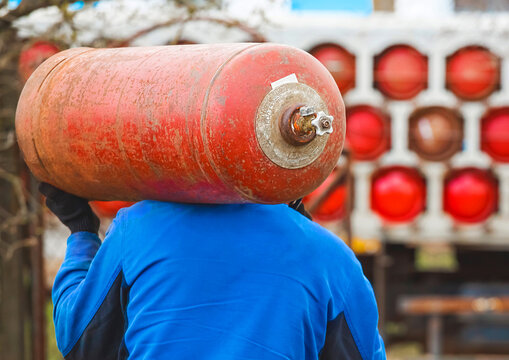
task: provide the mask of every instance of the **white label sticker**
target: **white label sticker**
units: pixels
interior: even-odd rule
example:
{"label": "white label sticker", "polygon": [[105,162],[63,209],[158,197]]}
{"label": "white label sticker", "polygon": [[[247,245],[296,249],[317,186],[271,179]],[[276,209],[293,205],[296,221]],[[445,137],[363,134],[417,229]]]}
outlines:
{"label": "white label sticker", "polygon": [[273,82],[271,84],[272,89],[274,89],[284,84],[289,83],[298,83],[298,81],[296,75],[293,73],[289,75]]}

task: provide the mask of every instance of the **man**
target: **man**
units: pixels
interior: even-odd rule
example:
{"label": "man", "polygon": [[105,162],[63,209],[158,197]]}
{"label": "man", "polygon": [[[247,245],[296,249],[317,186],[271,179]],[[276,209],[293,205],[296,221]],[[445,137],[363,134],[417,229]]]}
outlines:
{"label": "man", "polygon": [[53,289],[54,315],[58,346],[66,359],[195,359],[199,360],[326,359],[385,359],[384,345],[377,329],[377,310],[372,289],[354,255],[341,240],[286,205],[220,205],[188,204],[142,201],[125,210],[121,210],[110,227],[102,246],[98,236],[99,220],[92,212],[86,200],[64,192],[48,184],[42,184],[40,190],[47,198],[47,205],[71,231],[65,259],[56,277]]}

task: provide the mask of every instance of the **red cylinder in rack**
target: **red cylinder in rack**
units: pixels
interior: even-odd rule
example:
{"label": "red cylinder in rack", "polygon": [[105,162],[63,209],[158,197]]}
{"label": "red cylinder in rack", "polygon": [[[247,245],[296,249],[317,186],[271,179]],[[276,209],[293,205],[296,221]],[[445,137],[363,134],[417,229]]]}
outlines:
{"label": "red cylinder in rack", "polygon": [[463,135],[463,120],[459,113],[455,110],[437,106],[418,109],[409,117],[409,147],[416,152],[421,157],[427,160],[436,161],[441,161],[450,158],[457,152],[461,150]]}
{"label": "red cylinder in rack", "polygon": [[118,201],[92,201],[90,204],[95,213],[100,217],[113,218],[117,215],[118,211],[123,208],[128,207],[134,204],[134,202]]}
{"label": "red cylinder in rack", "polygon": [[371,208],[386,221],[395,223],[400,222],[409,222],[416,218],[425,208],[426,194],[426,185],[424,180],[417,170],[409,168],[394,166],[396,167],[383,168],[373,175],[371,190]]}
{"label": "red cylinder in rack", "polygon": [[336,168],[321,185],[310,194],[303,199],[307,209],[316,221],[331,221],[341,219],[345,214],[347,210],[348,189],[346,179],[343,172]]}
{"label": "red cylinder in rack", "polygon": [[357,105],[347,109],[347,119],[346,124],[347,128],[346,137],[346,144],[352,152],[354,158],[358,160],[374,160],[390,148],[390,121],[388,116],[379,109],[365,105]]}
{"label": "red cylinder in rack", "polygon": [[273,44],[217,44],[134,48],[100,49],[78,48],[59,53],[40,66],[26,84],[20,99],[16,116],[16,126],[19,143],[29,167],[38,178],[76,195],[95,200],[135,200],[150,199],[186,202],[217,203],[282,203],[304,196],[318,186],[335,167],[343,145],[345,113],[342,98],[333,79],[325,67],[308,53],[291,47]]}
{"label": "red cylinder in rack", "polygon": [[343,95],[353,88],[355,87],[356,66],[355,61],[355,56],[340,46],[333,44],[323,44],[313,48],[310,53],[322,63],[330,72]]}
{"label": "red cylinder in rack", "polygon": [[18,64],[18,72],[24,82],[27,80],[39,65],[52,56],[61,50],[54,44],[50,42],[41,40],[33,43],[28,46],[21,51]]}
{"label": "red cylinder in rack", "polygon": [[456,95],[461,98],[467,100],[479,100],[488,96],[499,88],[500,80],[500,59],[488,50],[484,48],[476,46],[468,46],[457,51],[447,59],[446,82],[447,87]]}
{"label": "red cylinder in rack", "polygon": [[483,118],[481,128],[481,146],[482,150],[488,153],[496,161],[508,163],[509,161],[509,108],[507,107],[491,109]]}
{"label": "red cylinder in rack", "polygon": [[445,182],[444,193],[444,210],[452,216],[456,221],[467,223],[475,223],[482,222],[489,218],[497,208],[498,202],[498,188],[496,180],[489,172],[483,170],[471,168],[466,168],[453,171],[448,177]]}
{"label": "red cylinder in rack", "polygon": [[374,77],[375,81],[375,85],[382,93],[391,98],[399,100],[404,100],[412,98],[427,87],[428,67],[428,59],[415,49],[407,45],[396,45],[387,49],[375,58],[375,72]]}

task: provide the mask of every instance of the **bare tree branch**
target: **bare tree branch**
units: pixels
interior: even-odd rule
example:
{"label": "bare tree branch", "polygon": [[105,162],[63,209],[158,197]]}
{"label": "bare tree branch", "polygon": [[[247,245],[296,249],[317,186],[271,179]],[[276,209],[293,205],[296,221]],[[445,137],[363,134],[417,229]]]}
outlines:
{"label": "bare tree branch", "polygon": [[14,255],[14,253],[18,250],[22,248],[35,246],[38,244],[38,240],[34,237],[31,237],[26,239],[18,241],[7,246],[6,251],[5,249],[5,254],[0,253],[0,255],[4,255],[5,260],[7,261],[11,260]]}
{"label": "bare tree branch", "polygon": [[10,148],[15,144],[15,140],[16,140],[14,131],[9,131],[5,133],[0,133],[0,151],[4,151]]}
{"label": "bare tree branch", "polygon": [[[54,6],[61,8],[69,6],[69,0],[22,0],[20,4],[15,8],[11,10],[6,14],[0,17],[0,29],[8,27],[12,24],[12,22],[20,18],[28,15],[37,10]],[[86,3],[91,3],[95,0],[82,0]]]}
{"label": "bare tree branch", "polygon": [[170,27],[182,23],[197,22],[201,21],[220,24],[226,27],[234,27],[239,29],[249,35],[254,42],[265,42],[266,38],[258,31],[236,20],[226,19],[207,16],[197,16],[193,17],[184,17],[172,19],[168,21],[151,26],[140,31],[124,40],[113,42],[111,47],[125,46],[130,44],[135,40],[156,30],[161,28]]}

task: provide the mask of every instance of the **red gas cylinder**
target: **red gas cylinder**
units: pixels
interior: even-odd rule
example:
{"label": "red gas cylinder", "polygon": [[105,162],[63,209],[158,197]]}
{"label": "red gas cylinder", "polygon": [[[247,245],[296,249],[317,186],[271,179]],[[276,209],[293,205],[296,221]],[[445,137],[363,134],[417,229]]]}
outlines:
{"label": "red gas cylinder", "polygon": [[469,168],[453,171],[446,179],[444,190],[444,210],[459,222],[470,223],[475,223],[484,221],[496,210],[498,202],[498,188],[496,179],[489,172],[477,169]]}
{"label": "red gas cylinder", "polygon": [[339,178],[338,179],[339,171],[335,170],[329,176],[317,189],[303,199],[304,203],[315,220],[322,221],[330,221],[342,219],[346,211],[346,205],[348,193],[346,182]]}
{"label": "red gas cylinder", "polygon": [[424,180],[417,170],[409,168],[399,167],[392,167],[382,169],[375,173],[372,180],[371,195],[371,208],[385,220],[389,222],[407,222],[412,220],[424,210],[426,197],[426,185]]}
{"label": "red gas cylinder", "polygon": [[361,105],[347,108],[347,117],[346,124],[347,128],[346,135],[346,144],[352,152],[354,158],[358,160],[373,160],[382,154],[390,148],[390,126],[389,117],[381,111],[370,106]]}
{"label": "red gas cylinder", "polygon": [[334,78],[340,90],[343,95],[355,86],[355,56],[342,47],[335,44],[321,44],[308,51],[327,68]]}
{"label": "red gas cylinder", "polygon": [[409,99],[415,96],[427,87],[428,65],[427,58],[415,49],[406,45],[396,45],[387,49],[375,58],[375,74],[374,72],[375,85],[382,93],[391,98],[401,100]]}
{"label": "red gas cylinder", "polygon": [[462,149],[463,131],[463,122],[461,117],[457,111],[441,107],[435,106],[416,110],[410,117],[409,124],[409,129],[410,149],[414,150],[419,156],[427,160],[436,161],[446,160]]}
{"label": "red gas cylinder", "polygon": [[46,41],[38,41],[31,44],[26,48],[21,51],[18,64],[18,71],[23,81],[26,82],[27,80],[39,65],[52,56],[61,50],[54,44],[50,42]]}
{"label": "red gas cylinder", "polygon": [[468,46],[457,51],[447,59],[446,82],[446,87],[450,90],[457,96],[466,100],[478,100],[487,97],[499,87],[500,79],[500,62],[498,58],[488,50],[484,48],[476,46]]}
{"label": "red gas cylinder", "polygon": [[490,111],[482,120],[481,133],[481,146],[482,150],[489,154],[494,160],[501,162],[509,162],[509,108],[499,108]]}
{"label": "red gas cylinder", "polygon": [[291,47],[273,44],[218,44],[108,49],[76,48],[59,53],[39,67],[26,84],[20,99],[16,116],[17,136],[27,164],[38,178],[76,195],[95,200],[130,200],[153,199],[184,202],[219,203],[240,203],[244,202],[277,203],[288,202],[308,194],[324,180],[336,165],[343,145],[345,114],[343,102],[334,80],[322,64],[306,52]]}
{"label": "red gas cylinder", "polygon": [[117,201],[92,201],[90,204],[93,210],[99,217],[114,218],[120,209],[131,206],[135,202]]}

